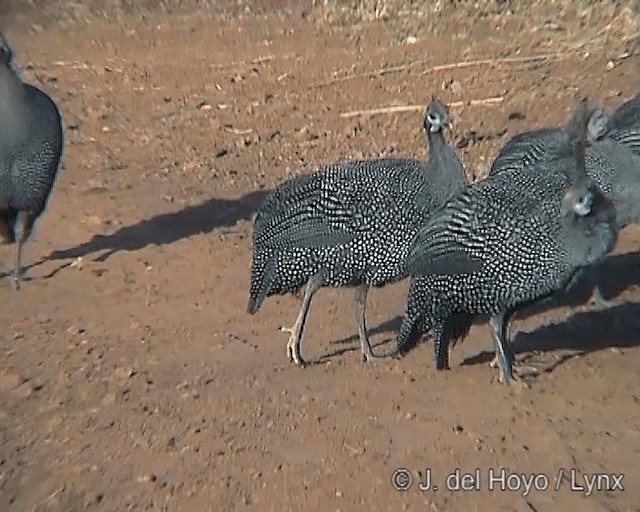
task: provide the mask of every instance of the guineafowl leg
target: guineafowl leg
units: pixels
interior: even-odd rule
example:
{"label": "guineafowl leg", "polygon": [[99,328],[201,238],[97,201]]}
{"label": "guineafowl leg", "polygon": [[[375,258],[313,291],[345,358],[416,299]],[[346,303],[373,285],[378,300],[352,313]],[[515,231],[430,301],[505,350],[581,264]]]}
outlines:
{"label": "guineafowl leg", "polygon": [[281,327],[282,331],[291,333],[287,345],[287,353],[288,359],[297,365],[304,367],[305,363],[300,354],[300,343],[304,327],[313,296],[322,285],[322,280],[320,276],[316,275],[310,278],[306,285],[301,307],[297,319],[292,327]]}
{"label": "guineafowl leg", "polygon": [[357,286],[354,299],[355,307],[355,313],[357,325],[361,348],[363,362],[367,362],[375,357],[372,351],[367,332],[365,316],[366,303],[369,286],[363,283]]}
{"label": "guineafowl leg", "polygon": [[12,279],[13,289],[17,291],[19,288],[22,275],[22,265],[23,247],[31,232],[33,224],[33,221],[30,215],[25,212],[19,212],[17,216],[15,232],[17,243],[16,261]]}
{"label": "guineafowl leg", "polygon": [[491,333],[500,369],[500,383],[508,384],[513,377],[513,372],[512,368],[513,360],[513,356],[507,340],[507,319],[508,313],[503,312],[490,318],[490,323]]}
{"label": "guineafowl leg", "polygon": [[[11,244],[15,242],[14,226],[17,213],[13,210],[2,210],[0,213],[0,245]],[[11,274],[1,259],[0,262],[0,276],[5,277],[11,277]]]}

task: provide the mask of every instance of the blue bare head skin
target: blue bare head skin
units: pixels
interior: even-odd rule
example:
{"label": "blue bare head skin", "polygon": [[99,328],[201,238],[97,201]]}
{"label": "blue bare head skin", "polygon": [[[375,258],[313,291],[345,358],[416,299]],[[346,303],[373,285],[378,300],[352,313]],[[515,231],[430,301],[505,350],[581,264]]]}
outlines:
{"label": "blue bare head skin", "polygon": [[443,102],[433,96],[425,112],[424,127],[427,132],[434,133],[441,131],[443,127],[452,125],[451,123],[447,109]]}

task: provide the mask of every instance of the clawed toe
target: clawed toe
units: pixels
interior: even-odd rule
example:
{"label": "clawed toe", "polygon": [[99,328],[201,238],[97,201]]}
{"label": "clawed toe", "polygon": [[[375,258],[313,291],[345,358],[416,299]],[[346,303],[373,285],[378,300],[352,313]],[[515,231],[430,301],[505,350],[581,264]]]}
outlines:
{"label": "clawed toe", "polygon": [[514,371],[514,373],[507,383],[508,385],[513,387],[516,388],[530,389],[530,385],[526,380],[516,373]]}
{"label": "clawed toe", "polygon": [[294,328],[282,326],[280,329],[283,332],[287,332],[291,334],[287,343],[287,357],[290,362],[292,362],[298,366],[304,368],[306,365],[300,354],[298,341],[297,343],[296,329]]}

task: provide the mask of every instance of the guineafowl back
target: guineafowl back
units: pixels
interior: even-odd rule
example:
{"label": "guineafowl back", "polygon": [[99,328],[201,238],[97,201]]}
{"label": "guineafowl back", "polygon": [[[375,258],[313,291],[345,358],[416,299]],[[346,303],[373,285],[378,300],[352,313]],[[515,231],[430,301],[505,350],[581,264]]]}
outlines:
{"label": "guineafowl back", "polygon": [[[617,211],[617,222],[620,229],[632,222],[640,222],[640,152],[634,152],[634,143],[640,144],[640,121],[637,117],[640,112],[640,101],[636,97],[619,108],[611,119],[607,120],[604,129],[595,122],[590,127],[593,144],[585,149],[586,175],[591,179],[614,201]],[[515,136],[504,145],[494,160],[489,174],[493,175],[510,172],[516,169],[527,169],[531,172],[557,173],[557,166],[540,166],[536,164],[544,160],[552,160],[562,154],[570,137],[565,127],[554,129],[543,129],[525,133]],[[591,119],[599,115],[598,122],[607,118],[602,111],[596,110],[592,115]]]}
{"label": "guineafowl back", "polygon": [[499,173],[508,172],[515,169],[530,168],[539,161],[546,159],[551,159],[566,147],[568,138],[562,129],[543,128],[537,130],[516,135],[507,141],[498,152],[491,165],[489,175],[494,175]]}

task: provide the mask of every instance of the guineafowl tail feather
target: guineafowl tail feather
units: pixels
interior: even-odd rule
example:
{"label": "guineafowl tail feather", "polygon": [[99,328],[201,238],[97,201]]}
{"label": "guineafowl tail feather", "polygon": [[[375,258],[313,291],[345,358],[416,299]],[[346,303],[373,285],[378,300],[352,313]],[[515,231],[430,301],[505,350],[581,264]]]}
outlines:
{"label": "guineafowl tail feather", "polygon": [[435,365],[437,370],[444,370],[449,368],[449,344],[448,340],[441,336],[434,336],[434,345]]}
{"label": "guineafowl tail feather", "polygon": [[442,326],[438,336],[434,336],[434,348],[436,365],[436,369],[440,370],[449,368],[449,348],[453,348],[458,342],[463,342],[470,330],[475,318],[472,314],[465,312],[458,312],[450,315]]}
{"label": "guineafowl tail feather", "polygon": [[263,265],[257,265],[254,260],[254,267],[252,271],[252,279],[250,295],[247,307],[247,313],[254,315],[258,311],[265,299],[267,297],[272,285],[272,281],[275,273],[275,262],[271,256],[267,261],[262,270],[259,267]]}
{"label": "guineafowl tail feather", "polygon": [[398,353],[403,354],[409,351],[416,346],[423,333],[430,331],[433,325],[426,323],[426,318],[423,309],[416,307],[412,309],[412,314],[406,314],[403,319],[399,332],[397,343],[398,348],[397,349]]}

